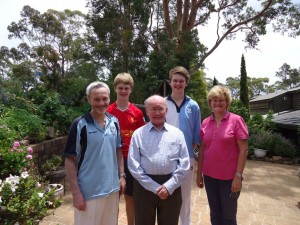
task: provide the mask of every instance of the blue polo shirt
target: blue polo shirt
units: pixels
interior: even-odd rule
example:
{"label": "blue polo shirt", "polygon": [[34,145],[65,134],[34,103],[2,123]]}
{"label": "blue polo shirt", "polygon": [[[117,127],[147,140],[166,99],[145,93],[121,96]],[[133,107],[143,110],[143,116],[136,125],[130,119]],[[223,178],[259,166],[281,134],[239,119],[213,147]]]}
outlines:
{"label": "blue polo shirt", "polygon": [[122,147],[119,129],[119,123],[116,117],[106,113],[106,125],[104,129],[96,123],[88,111],[86,114],[74,120],[71,126],[68,137],[64,154],[65,157],[72,156],[76,157],[78,169],[78,181],[81,192],[86,200],[93,199],[100,197],[104,197],[119,190],[118,165],[116,152],[118,148]]}
{"label": "blue polo shirt", "polygon": [[167,105],[168,109],[166,117],[166,122],[180,129],[184,133],[185,139],[188,149],[190,158],[194,158],[194,149],[193,144],[200,144],[200,133],[201,119],[200,108],[196,101],[192,100],[189,96],[185,96],[184,100],[180,106],[177,106],[174,100],[173,100],[170,95],[165,98]]}

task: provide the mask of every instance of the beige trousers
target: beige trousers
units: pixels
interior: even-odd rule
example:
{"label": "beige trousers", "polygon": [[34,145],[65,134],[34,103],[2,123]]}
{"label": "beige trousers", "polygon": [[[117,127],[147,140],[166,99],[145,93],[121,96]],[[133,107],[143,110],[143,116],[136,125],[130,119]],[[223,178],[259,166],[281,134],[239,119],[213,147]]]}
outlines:
{"label": "beige trousers", "polygon": [[119,192],[115,192],[105,197],[102,197],[91,200],[86,201],[86,208],[84,211],[80,211],[77,209],[74,210],[74,225],[116,225],[118,222],[118,216],[119,196]]}

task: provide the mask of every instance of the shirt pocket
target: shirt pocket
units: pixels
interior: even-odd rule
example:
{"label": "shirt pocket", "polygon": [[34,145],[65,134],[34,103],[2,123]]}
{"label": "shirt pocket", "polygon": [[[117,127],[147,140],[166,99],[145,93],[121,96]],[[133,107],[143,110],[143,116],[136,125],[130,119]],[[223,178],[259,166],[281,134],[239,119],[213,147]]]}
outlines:
{"label": "shirt pocket", "polygon": [[169,160],[173,161],[174,160],[178,160],[179,156],[179,145],[175,142],[165,142],[163,146],[164,146],[164,151],[165,155],[169,158]]}

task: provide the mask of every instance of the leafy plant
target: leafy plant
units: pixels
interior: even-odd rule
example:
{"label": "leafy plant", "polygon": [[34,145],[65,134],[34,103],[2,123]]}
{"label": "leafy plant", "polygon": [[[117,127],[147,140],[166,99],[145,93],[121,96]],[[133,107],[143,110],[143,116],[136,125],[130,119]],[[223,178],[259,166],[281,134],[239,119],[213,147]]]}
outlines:
{"label": "leafy plant", "polygon": [[247,123],[248,129],[250,134],[256,134],[265,131],[271,131],[276,129],[276,127],[272,120],[274,117],[272,110],[271,112],[270,110],[265,118],[260,114],[258,113],[253,113],[253,114],[250,118],[250,119]]}
{"label": "leafy plant", "polygon": [[31,147],[21,146],[19,142],[14,142],[14,143],[11,149],[1,149],[0,152],[0,179],[7,177],[11,174],[19,174],[20,172],[28,170],[32,165],[33,167],[32,156],[32,149]]}
{"label": "leafy plant", "polygon": [[6,125],[0,125],[0,149],[9,148],[14,141],[15,140],[17,139],[17,135],[15,131],[11,129]]}
{"label": "leafy plant", "polygon": [[8,109],[7,109],[6,113],[0,124],[5,125],[16,132],[18,135],[18,139],[22,139],[27,138],[31,141],[36,142],[45,139],[46,129],[43,123],[44,122],[40,117],[29,112],[23,109],[12,108]]}
{"label": "leafy plant", "polygon": [[296,156],[297,153],[295,145],[289,140],[284,137],[280,134],[278,133],[274,133],[270,131],[263,131],[258,133],[250,135],[249,142],[248,140],[249,148],[249,155],[253,154],[253,149],[256,148],[263,149],[267,150],[267,156],[271,157],[272,156],[276,155],[277,156],[288,157],[292,157]]}
{"label": "leafy plant", "polygon": [[54,198],[54,190],[50,190],[46,189],[46,186],[41,183],[37,175],[32,171],[31,172],[23,171],[20,176],[16,176],[11,175],[4,180],[0,180],[0,224],[6,225],[21,224],[32,225],[39,224],[39,222],[43,217],[47,215],[48,208],[52,207],[56,207],[61,204],[61,200]]}
{"label": "leafy plant", "polygon": [[43,163],[41,167],[42,171],[46,172],[49,171],[56,171],[62,164],[62,159],[61,157],[57,155],[53,155],[50,159],[46,160],[45,163]]}

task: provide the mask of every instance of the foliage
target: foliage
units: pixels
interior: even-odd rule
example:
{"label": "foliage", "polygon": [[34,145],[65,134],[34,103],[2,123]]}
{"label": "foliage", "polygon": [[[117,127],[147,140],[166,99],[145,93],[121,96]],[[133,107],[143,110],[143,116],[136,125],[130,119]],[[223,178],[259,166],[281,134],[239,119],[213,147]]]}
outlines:
{"label": "foliage", "polygon": [[5,147],[0,149],[0,179],[2,179],[10,175],[11,174],[19,174],[20,172],[28,170],[32,165],[33,167],[33,162],[31,161],[32,157],[32,149],[31,147],[21,146],[20,142],[15,141],[11,149]]}
{"label": "foliage", "polygon": [[250,119],[247,123],[248,128],[250,135],[252,134],[256,134],[265,131],[269,131],[276,130],[276,127],[272,120],[274,117],[273,112],[271,111],[269,111],[265,118],[260,114],[258,113],[253,113],[253,115],[251,115]]}
{"label": "foliage", "polygon": [[6,110],[6,113],[4,117],[0,123],[0,125],[5,125],[9,128],[15,131],[18,135],[18,139],[22,139],[26,138],[31,141],[36,142],[45,139],[46,129],[43,123],[43,121],[40,117],[29,112],[23,109],[11,108],[10,108]]}
{"label": "foliage", "polygon": [[274,133],[270,131],[260,131],[260,132],[250,135],[249,141],[248,141],[250,152],[249,150],[249,154],[251,154],[254,148],[264,149],[267,150],[267,156],[271,157],[272,156],[276,155],[277,156],[288,157],[292,157],[291,158],[297,155],[297,153],[295,145],[289,140],[285,138],[281,135],[278,133]]}
{"label": "foliage", "polygon": [[203,71],[199,70],[192,74],[188,85],[188,86],[186,90],[186,94],[188,95],[199,104],[201,112],[201,118],[206,118],[211,112],[211,110],[207,102],[207,84],[205,80],[205,75]]}
{"label": "foliage", "polygon": [[58,93],[50,93],[52,94],[48,94],[48,96],[44,101],[39,107],[39,113],[41,117],[45,120],[46,125],[52,127],[52,126],[56,129],[59,134],[66,134],[68,130],[68,128],[72,122],[77,116],[75,111],[72,108],[68,107],[68,108],[64,105],[60,96]]}
{"label": "foliage", "polygon": [[240,100],[243,106],[247,109],[248,113],[245,114],[243,118],[244,118],[245,121],[247,121],[249,120],[250,112],[249,96],[248,85],[248,80],[246,68],[246,64],[245,60],[244,55],[242,55],[241,62],[241,67],[240,84]]}
{"label": "foliage", "polygon": [[0,223],[4,225],[22,224],[31,225],[37,225],[42,218],[47,215],[48,207],[57,207],[62,201],[54,198],[54,190],[48,191],[45,186],[41,184],[39,178],[33,171],[29,172],[25,171],[18,176],[11,175],[4,180],[0,180]]}
{"label": "foliage", "polygon": [[78,11],[65,10],[62,12],[50,9],[46,12],[42,13],[28,6],[24,6],[21,13],[21,19],[17,22],[12,22],[8,27],[9,33],[9,38],[17,38],[22,41],[18,48],[13,50],[3,51],[6,61],[8,58],[13,65],[14,71],[13,75],[17,76],[21,80],[23,85],[31,84],[37,73],[41,75],[40,80],[49,88],[53,90],[57,90],[61,81],[65,76],[68,69],[84,60],[88,61],[92,59],[91,52],[92,48],[89,41],[86,41],[88,34],[88,29],[85,25],[85,15]]}
{"label": "foliage", "polygon": [[6,125],[0,125],[0,149],[9,148],[14,141],[15,140],[17,139],[17,135],[15,131],[11,129]]}
{"label": "foliage", "polygon": [[284,90],[299,86],[300,86],[300,69],[293,68],[292,70],[291,66],[286,63],[284,63],[279,69],[275,76],[281,78],[281,88],[279,89],[284,89]]}
{"label": "foliage", "polygon": [[241,116],[241,118],[242,116],[245,122],[247,122],[248,121],[250,116],[249,113],[248,109],[245,107],[239,99],[233,99],[233,100],[230,107],[230,111]]}
{"label": "foliage", "polygon": [[62,163],[62,159],[61,157],[57,155],[53,155],[50,159],[46,160],[41,166],[42,171],[46,172],[49,171],[56,171]]}

